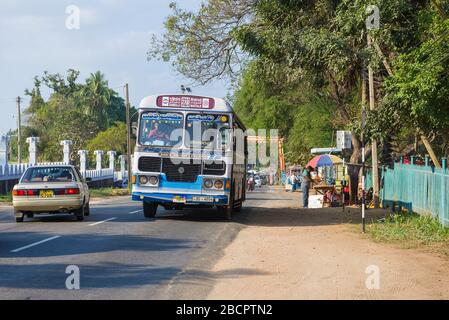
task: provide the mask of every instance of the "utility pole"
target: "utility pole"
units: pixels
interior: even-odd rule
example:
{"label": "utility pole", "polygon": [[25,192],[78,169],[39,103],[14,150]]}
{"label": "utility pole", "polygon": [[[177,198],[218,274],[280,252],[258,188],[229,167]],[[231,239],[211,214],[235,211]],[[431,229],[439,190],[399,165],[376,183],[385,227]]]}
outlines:
{"label": "utility pole", "polygon": [[21,104],[21,96],[17,97],[17,104],[18,120],[17,127],[18,125],[18,130],[17,134],[18,138],[18,154],[17,152],[18,161],[19,165],[22,161],[21,156]]}
{"label": "utility pole", "polygon": [[[372,139],[372,169],[373,191],[373,197],[375,209],[379,207],[379,179],[378,160],[377,139]],[[374,74],[372,68],[368,65],[369,87],[369,94],[370,110],[375,110],[375,99],[374,78]],[[372,41],[370,36],[368,33],[367,38],[368,47],[372,47]]]}
{"label": "utility pole", "polygon": [[366,122],[366,80],[365,67],[363,67],[362,74],[362,104],[361,135],[361,142],[362,164],[362,177],[361,181],[362,189],[362,197],[361,201],[362,201],[361,207],[362,219],[362,232],[365,233],[366,231],[366,201],[365,178],[365,137],[364,137]]}
{"label": "utility pole", "polygon": [[125,84],[125,92],[126,114],[127,136],[127,152],[128,174],[128,187],[131,187],[132,175],[131,152],[132,154],[131,145],[131,126],[130,111],[129,92],[129,88],[128,84]]}

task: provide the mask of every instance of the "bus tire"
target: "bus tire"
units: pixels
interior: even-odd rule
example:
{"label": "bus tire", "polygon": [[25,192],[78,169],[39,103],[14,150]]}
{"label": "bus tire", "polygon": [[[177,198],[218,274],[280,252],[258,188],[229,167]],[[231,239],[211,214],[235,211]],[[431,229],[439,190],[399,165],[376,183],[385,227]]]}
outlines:
{"label": "bus tire", "polygon": [[242,208],[242,203],[243,205],[242,201],[244,200],[242,200],[238,202],[234,208],[234,212],[241,212]]}
{"label": "bus tire", "polygon": [[231,206],[221,206],[223,207],[218,207],[218,210],[222,218],[227,221],[230,221],[232,218],[233,207]]}
{"label": "bus tire", "polygon": [[156,216],[158,204],[154,203],[143,202],[143,209],[145,218],[153,218]]}
{"label": "bus tire", "polygon": [[222,216],[226,221],[230,221],[232,218],[232,214],[234,210],[234,190],[232,187],[230,194],[229,204],[226,206],[219,207],[219,211]]}

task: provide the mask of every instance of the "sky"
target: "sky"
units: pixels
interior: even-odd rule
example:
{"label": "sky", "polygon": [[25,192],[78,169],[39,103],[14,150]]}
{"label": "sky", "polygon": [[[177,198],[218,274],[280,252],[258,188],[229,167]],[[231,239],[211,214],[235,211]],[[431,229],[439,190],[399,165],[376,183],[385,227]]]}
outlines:
{"label": "sky", "polygon": [[[142,98],[149,95],[164,93],[180,93],[180,84],[189,84],[189,81],[176,73],[169,64],[162,61],[147,61],[146,57],[152,34],[159,35],[163,33],[163,22],[170,13],[169,4],[172,0],[38,0],[0,0],[0,135],[17,127],[17,110],[15,99],[18,95],[24,98],[23,107],[30,101],[24,94],[25,89],[33,87],[33,78],[37,75],[42,75],[44,71],[64,74],[69,68],[81,71],[79,82],[84,81],[86,77],[98,70],[104,73],[109,85],[123,96],[122,84],[129,83],[131,105],[138,105]],[[218,82],[205,87],[192,87],[194,94],[225,97],[227,93],[227,83]],[[179,5],[184,9],[197,9],[200,5],[202,0],[178,0]],[[72,5],[79,9],[79,29],[76,28],[76,19],[73,19]],[[43,89],[43,97],[48,97],[49,92]]]}

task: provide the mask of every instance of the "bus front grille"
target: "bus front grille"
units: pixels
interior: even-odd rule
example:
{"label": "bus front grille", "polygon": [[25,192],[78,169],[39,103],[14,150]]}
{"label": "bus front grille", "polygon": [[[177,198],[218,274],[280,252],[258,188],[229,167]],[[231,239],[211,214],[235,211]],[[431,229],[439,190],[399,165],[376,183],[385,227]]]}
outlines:
{"label": "bus front grille", "polygon": [[161,158],[155,157],[140,157],[138,163],[138,167],[139,171],[144,172],[161,172]]}
{"label": "bus front grille", "polygon": [[185,163],[177,163],[178,158],[174,161],[168,158],[164,158],[162,165],[162,172],[166,175],[167,181],[172,182],[187,182],[192,183],[196,181],[199,174],[201,174],[201,164]]}
{"label": "bus front grille", "polygon": [[221,176],[225,174],[226,172],[226,166],[225,162],[221,161],[220,162],[204,163],[203,172],[204,175],[212,175]]}

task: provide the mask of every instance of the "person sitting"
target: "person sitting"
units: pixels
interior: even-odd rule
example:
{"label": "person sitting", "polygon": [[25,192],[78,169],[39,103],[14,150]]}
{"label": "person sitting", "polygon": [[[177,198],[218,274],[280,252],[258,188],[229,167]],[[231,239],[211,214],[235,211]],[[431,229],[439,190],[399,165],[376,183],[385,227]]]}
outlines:
{"label": "person sitting", "polygon": [[168,134],[162,131],[163,130],[159,128],[159,123],[157,122],[155,123],[154,124],[153,129],[150,131],[147,137],[149,139],[156,139],[161,140],[168,141],[170,138]]}

